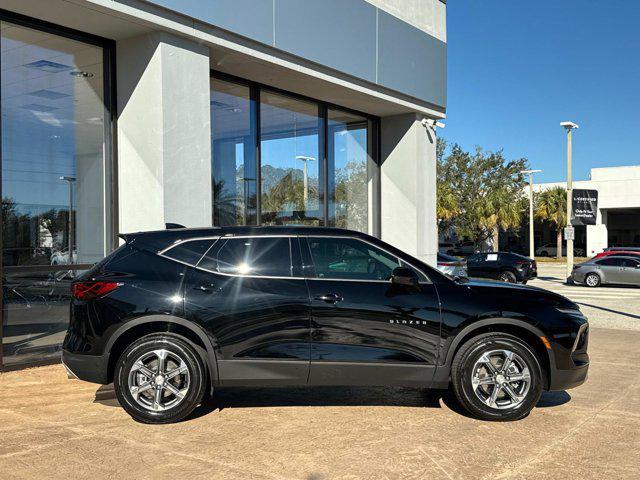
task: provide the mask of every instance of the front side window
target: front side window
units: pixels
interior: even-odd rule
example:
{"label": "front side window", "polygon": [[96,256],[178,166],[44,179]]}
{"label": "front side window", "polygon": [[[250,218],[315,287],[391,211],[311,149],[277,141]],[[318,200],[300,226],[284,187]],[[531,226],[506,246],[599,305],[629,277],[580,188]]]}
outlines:
{"label": "front side window", "polygon": [[[314,264],[317,278],[355,280],[376,280],[385,281],[391,278],[393,270],[400,266],[410,266],[398,258],[370,244],[354,238],[316,237],[309,237],[308,242],[311,258]],[[416,270],[421,281],[427,279],[422,273]]]}
{"label": "front side window", "polygon": [[251,238],[233,238],[226,240],[221,240],[221,245],[207,254],[198,265],[199,268],[226,274],[239,275],[287,277],[292,276],[291,252],[289,238],[283,237],[253,237]]}
{"label": "front side window", "polygon": [[617,267],[622,266],[622,260],[618,258],[606,258],[604,259],[599,261],[598,264],[604,266],[615,266]]}

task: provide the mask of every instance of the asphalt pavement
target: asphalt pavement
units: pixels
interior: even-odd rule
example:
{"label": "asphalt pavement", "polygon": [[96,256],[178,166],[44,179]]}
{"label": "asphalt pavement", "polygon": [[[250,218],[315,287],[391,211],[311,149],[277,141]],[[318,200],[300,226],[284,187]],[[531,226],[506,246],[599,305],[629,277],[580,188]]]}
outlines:
{"label": "asphalt pavement", "polygon": [[538,262],[538,278],[529,282],[530,285],[547,289],[565,296],[577,303],[588,318],[591,326],[596,327],[640,331],[640,287],[628,286],[602,286],[594,288],[578,285],[566,285],[566,264],[558,263],[550,263]]}

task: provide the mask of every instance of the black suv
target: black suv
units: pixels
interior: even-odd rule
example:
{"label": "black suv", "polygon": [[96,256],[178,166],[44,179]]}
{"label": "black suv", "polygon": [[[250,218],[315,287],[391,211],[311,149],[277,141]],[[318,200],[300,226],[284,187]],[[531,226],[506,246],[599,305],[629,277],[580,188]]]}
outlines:
{"label": "black suv", "polygon": [[486,253],[477,253],[467,258],[467,273],[469,277],[495,279],[510,283],[520,283],[525,284],[533,278],[537,277],[537,264],[533,259],[511,252],[490,252]]}
{"label": "black suv", "polygon": [[72,374],[83,380],[104,384],[113,382],[119,402],[134,419],[150,423],[166,423],[183,419],[216,387],[290,385],[389,385],[453,389],[461,404],[472,414],[488,421],[521,419],[535,406],[543,390],[563,390],[584,383],[588,366],[588,323],[576,304],[559,295],[541,289],[490,282],[453,281],[426,264],[369,235],[346,230],[304,227],[234,227],[230,228],[180,229],[122,235],[125,244],[74,282],[69,329],[64,342],[63,361]]}

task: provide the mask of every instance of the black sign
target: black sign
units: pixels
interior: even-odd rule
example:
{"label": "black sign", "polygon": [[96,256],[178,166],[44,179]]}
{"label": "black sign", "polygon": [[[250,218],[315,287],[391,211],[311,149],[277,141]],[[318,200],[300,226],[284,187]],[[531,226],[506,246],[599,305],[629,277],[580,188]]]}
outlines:
{"label": "black sign", "polygon": [[596,190],[573,189],[572,192],[572,219],[571,224],[575,226],[584,225],[596,225],[598,192]]}

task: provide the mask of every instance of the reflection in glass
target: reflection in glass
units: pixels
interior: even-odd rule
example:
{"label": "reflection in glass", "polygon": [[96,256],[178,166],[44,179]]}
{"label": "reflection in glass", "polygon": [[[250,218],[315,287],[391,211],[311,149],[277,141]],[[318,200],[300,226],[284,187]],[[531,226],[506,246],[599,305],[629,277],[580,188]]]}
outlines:
{"label": "reflection in glass", "polygon": [[319,154],[320,131],[319,106],[314,103],[299,100],[267,91],[262,91],[260,112],[261,194],[261,219],[263,224],[268,225],[297,224],[320,225],[323,217],[321,200],[323,163]]}
{"label": "reflection in glass", "polygon": [[104,201],[105,194],[104,165],[105,109],[103,99],[103,52],[101,48],[8,23],[2,22],[1,38],[2,182],[3,265],[40,265],[96,262],[105,255]]}
{"label": "reflection in glass", "polygon": [[256,225],[257,174],[256,163],[256,131],[254,119],[255,115],[255,102],[251,100],[249,87],[212,78],[211,84],[212,165],[213,211],[213,226],[242,225]]}
{"label": "reflection in glass", "polygon": [[335,218],[335,227],[370,233],[369,220],[369,193],[371,173],[370,168],[370,157],[368,153],[368,121],[364,117],[333,109],[328,109],[328,144],[327,148],[328,156],[329,172],[333,171],[335,175],[330,175],[331,180],[330,191],[334,192],[332,200],[329,207],[331,219]]}
{"label": "reflection in glass", "polygon": [[41,361],[50,358],[59,358],[61,345],[68,326],[71,283],[74,277],[83,272],[68,270],[52,272],[44,268],[39,272],[27,271],[4,274],[3,285],[3,329],[2,334],[3,362],[5,366]]}
{"label": "reflection in glass", "polygon": [[103,96],[103,48],[1,21],[0,81],[2,124],[2,194],[3,332],[2,345],[5,365],[41,360],[57,355],[68,323],[70,283],[77,271],[69,269],[60,269],[60,265],[96,262],[104,257],[107,248],[105,166],[105,126],[108,118]]}

